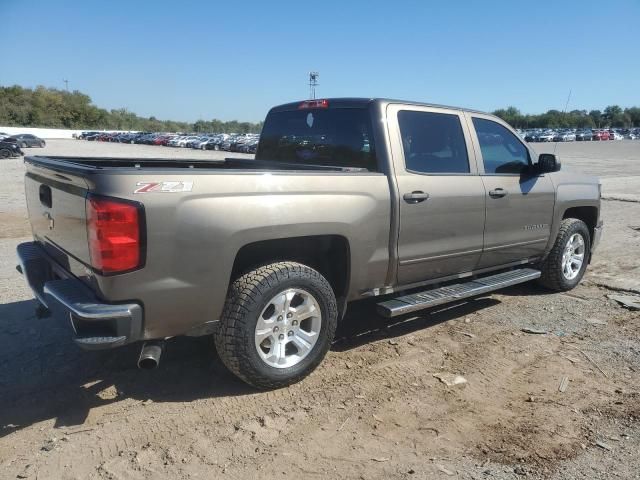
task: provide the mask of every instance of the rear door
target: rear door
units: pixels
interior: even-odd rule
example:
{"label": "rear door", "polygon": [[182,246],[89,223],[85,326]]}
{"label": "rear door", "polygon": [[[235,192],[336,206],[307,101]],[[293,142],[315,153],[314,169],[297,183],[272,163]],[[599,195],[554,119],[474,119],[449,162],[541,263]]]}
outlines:
{"label": "rear door", "polygon": [[532,153],[513,131],[494,117],[469,112],[467,115],[476,152],[480,173],[486,192],[486,218],[483,253],[477,268],[491,267],[524,260],[541,255],[544,251],[550,234],[555,198],[554,187],[548,175],[532,173]]}
{"label": "rear door", "polygon": [[483,232],[485,217],[485,189],[476,169],[475,158],[463,113],[456,110],[391,104],[386,108],[393,162],[399,193],[400,211],[398,246],[398,284],[407,284],[472,271],[480,259],[483,242]]}

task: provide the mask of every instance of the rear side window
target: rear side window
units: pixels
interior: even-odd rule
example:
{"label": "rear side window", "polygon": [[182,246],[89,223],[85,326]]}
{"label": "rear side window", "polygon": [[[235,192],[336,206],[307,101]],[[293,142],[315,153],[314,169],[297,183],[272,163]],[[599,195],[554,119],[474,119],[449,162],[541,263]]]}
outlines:
{"label": "rear side window", "polygon": [[329,108],[327,109],[304,109],[289,111],[271,112],[267,117],[262,131],[255,159],[262,161],[273,161],[309,165],[332,166],[343,168],[365,169],[371,171],[378,171],[369,112],[366,108]]}
{"label": "rear side window", "polygon": [[530,162],[528,150],[516,136],[503,126],[493,121],[480,118],[473,117],[473,122],[478,138],[483,159],[485,173],[490,174],[520,174],[527,168]]}
{"label": "rear side window", "polygon": [[403,145],[406,168],[410,171],[421,173],[469,173],[470,169],[465,141],[460,121],[457,115],[430,112],[408,111],[399,111],[398,120]]}

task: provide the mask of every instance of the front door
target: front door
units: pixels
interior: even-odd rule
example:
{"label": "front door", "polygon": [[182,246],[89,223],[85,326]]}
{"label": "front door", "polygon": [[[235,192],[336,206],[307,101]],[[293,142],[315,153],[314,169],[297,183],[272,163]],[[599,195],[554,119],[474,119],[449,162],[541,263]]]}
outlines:
{"label": "front door", "polygon": [[388,106],[387,116],[391,138],[393,161],[399,192],[398,278],[397,282],[402,285],[472,271],[480,259],[482,248],[485,217],[485,190],[475,164],[475,157],[463,114],[455,110],[433,109],[427,107],[407,106],[393,104]]}
{"label": "front door", "polygon": [[476,154],[486,194],[486,218],[483,253],[477,268],[491,267],[525,260],[543,254],[550,234],[555,198],[554,187],[548,175],[535,173],[531,167],[531,153],[524,143],[507,127],[497,122],[495,118],[476,114],[468,114],[469,122],[473,127],[472,137],[476,146]]}

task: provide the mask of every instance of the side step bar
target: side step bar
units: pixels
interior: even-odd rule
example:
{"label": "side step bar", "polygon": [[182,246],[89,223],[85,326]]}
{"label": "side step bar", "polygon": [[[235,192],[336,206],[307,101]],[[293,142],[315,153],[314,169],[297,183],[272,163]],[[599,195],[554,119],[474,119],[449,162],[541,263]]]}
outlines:
{"label": "side step bar", "polygon": [[514,270],[475,279],[468,282],[455,284],[407,295],[400,296],[377,304],[378,313],[387,318],[393,317],[462,299],[468,298],[539,278],[542,275],[540,271],[529,268]]}

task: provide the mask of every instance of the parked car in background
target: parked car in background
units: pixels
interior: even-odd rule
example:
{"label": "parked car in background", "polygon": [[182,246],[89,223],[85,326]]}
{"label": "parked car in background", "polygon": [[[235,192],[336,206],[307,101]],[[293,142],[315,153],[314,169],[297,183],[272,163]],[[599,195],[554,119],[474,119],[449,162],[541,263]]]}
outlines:
{"label": "parked car in background", "polygon": [[206,141],[210,138],[205,136],[204,136],[200,136],[198,137],[192,138],[188,140],[185,144],[185,147],[190,148],[199,148],[200,144]]}
{"label": "parked car in background", "polygon": [[555,133],[552,131],[545,131],[537,136],[537,141],[540,142],[550,142],[554,141]]}
{"label": "parked car in background", "polygon": [[93,131],[86,131],[82,132],[76,137],[77,139],[86,140],[91,136],[92,137],[99,134],[101,132]]}
{"label": "parked car in background", "polygon": [[592,134],[591,130],[581,130],[576,133],[576,141],[591,141],[592,139],[593,134]]}
{"label": "parked car in background", "polygon": [[256,153],[259,140],[258,138],[254,139],[253,138],[241,144],[238,148],[238,152],[245,153]]}
{"label": "parked car in background", "polygon": [[605,130],[594,130],[593,133],[592,138],[594,141],[598,141],[609,140],[609,132]]}
{"label": "parked car in background", "polygon": [[157,143],[153,142],[156,144],[164,146],[167,146],[169,142],[175,138],[176,138],[176,135],[164,135],[161,140]]}
{"label": "parked car in background", "polygon": [[228,138],[228,134],[220,134],[216,135],[203,144],[201,147],[206,150],[217,150],[215,151],[221,150],[221,146],[224,141]]}
{"label": "parked car in background", "polygon": [[623,140],[624,138],[624,136],[619,133],[615,131],[614,132],[610,132],[610,140]]}
{"label": "parked car in background", "polygon": [[46,141],[34,135],[30,134],[17,134],[7,138],[15,138],[16,142],[21,148],[34,147],[43,147],[46,145]]}
{"label": "parked car in background", "polygon": [[16,142],[9,142],[0,140],[0,158],[4,159],[23,155],[23,153],[19,146]]}
{"label": "parked car in background", "polygon": [[576,139],[576,134],[571,131],[563,131],[555,134],[553,141],[558,142],[562,142],[575,141]]}

